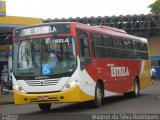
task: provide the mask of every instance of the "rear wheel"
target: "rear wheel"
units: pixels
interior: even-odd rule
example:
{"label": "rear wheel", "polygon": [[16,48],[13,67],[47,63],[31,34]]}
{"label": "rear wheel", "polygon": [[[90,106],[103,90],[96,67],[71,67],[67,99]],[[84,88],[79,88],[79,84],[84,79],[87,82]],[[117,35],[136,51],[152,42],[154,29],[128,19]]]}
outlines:
{"label": "rear wheel", "polygon": [[134,85],[134,90],[135,91],[131,92],[131,96],[135,98],[139,96],[140,94],[140,89],[139,82],[136,78]]}
{"label": "rear wheel", "polygon": [[101,84],[99,83],[96,84],[95,93],[95,100],[91,102],[93,102],[93,106],[97,108],[101,106],[102,106],[103,98],[103,88]]}
{"label": "rear wheel", "polygon": [[139,96],[140,94],[140,89],[139,80],[137,78],[134,83],[134,91],[126,93],[124,93],[124,96],[129,97],[135,98]]}
{"label": "rear wheel", "polygon": [[51,103],[41,103],[43,104],[38,104],[40,109],[43,111],[49,111],[51,107]]}

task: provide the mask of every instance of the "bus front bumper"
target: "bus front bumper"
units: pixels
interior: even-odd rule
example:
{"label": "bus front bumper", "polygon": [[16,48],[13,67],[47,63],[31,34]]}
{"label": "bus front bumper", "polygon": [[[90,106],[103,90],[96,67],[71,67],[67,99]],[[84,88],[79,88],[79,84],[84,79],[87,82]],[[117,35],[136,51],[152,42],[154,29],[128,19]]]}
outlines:
{"label": "bus front bumper", "polygon": [[88,95],[81,90],[79,86],[75,86],[75,87],[62,92],[45,93],[38,94],[36,93],[37,94],[32,94],[22,93],[15,90],[14,91],[14,100],[15,104],[34,104],[39,103],[37,104],[42,103],[57,103],[74,102],[80,102],[92,100],[95,98],[92,96]]}

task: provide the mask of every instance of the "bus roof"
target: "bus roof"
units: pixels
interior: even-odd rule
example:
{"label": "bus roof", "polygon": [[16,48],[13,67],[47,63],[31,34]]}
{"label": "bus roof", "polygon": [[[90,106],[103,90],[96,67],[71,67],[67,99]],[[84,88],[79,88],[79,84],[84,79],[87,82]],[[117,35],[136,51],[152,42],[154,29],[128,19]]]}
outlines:
{"label": "bus roof", "polygon": [[[44,25],[45,27],[45,25],[60,24],[71,24],[76,26],[74,27],[80,28],[86,30],[97,32],[102,33],[113,36],[117,36],[119,37],[131,39],[135,41],[139,41],[145,43],[147,43],[147,39],[140,37],[135,36],[133,35],[127,34],[127,32],[121,29],[119,29],[107,26],[101,26],[103,25],[97,26],[93,26],[89,25],[76,22],[51,22],[49,23],[43,23],[30,26],[24,27],[22,28],[25,29],[23,28],[36,27]],[[15,30],[19,29],[23,29],[21,28],[18,28]]]}
{"label": "bus roof", "polygon": [[142,37],[138,37],[133,35],[127,34],[127,32],[123,30],[107,26],[92,26],[84,24],[78,23],[76,23],[76,26],[79,28],[85,29],[96,32],[104,33],[109,35],[116,36],[124,38],[133,39],[135,41],[144,42],[142,43],[147,43],[147,39]]}

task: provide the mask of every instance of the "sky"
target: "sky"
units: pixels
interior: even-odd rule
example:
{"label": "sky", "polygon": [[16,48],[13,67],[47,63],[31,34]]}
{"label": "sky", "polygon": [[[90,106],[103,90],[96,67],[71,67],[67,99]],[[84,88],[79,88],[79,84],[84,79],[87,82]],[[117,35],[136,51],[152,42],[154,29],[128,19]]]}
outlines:
{"label": "sky", "polygon": [[116,16],[123,15],[146,14],[150,13],[150,8],[147,7],[155,1],[156,0],[5,0],[7,4],[7,9],[6,7],[7,15],[10,16],[14,16],[29,17],[44,18],[42,19],[53,18],[51,19],[58,18],[68,18],[73,17],[71,18],[82,17],[88,17],[95,16],[93,17],[104,16],[111,16],[115,15]]}

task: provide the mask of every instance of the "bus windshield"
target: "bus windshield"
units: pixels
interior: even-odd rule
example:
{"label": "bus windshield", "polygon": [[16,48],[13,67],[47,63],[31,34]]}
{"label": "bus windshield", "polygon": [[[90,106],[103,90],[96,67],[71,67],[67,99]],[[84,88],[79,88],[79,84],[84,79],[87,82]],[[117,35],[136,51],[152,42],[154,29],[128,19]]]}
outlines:
{"label": "bus windshield", "polygon": [[75,42],[74,37],[63,37],[53,36],[55,37],[36,39],[27,39],[22,41],[18,41],[14,43],[13,54],[14,54],[13,63],[14,68],[13,71],[15,75],[32,75],[36,76],[47,75],[51,75],[63,73],[72,72],[76,69],[76,61]]}

